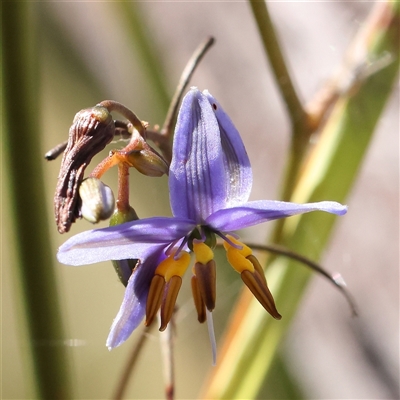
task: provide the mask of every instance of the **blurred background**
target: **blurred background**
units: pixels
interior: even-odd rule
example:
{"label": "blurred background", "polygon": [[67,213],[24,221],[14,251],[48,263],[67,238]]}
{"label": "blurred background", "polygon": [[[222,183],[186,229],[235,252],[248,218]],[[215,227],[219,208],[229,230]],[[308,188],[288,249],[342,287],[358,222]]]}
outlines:
{"label": "blurred background", "polygon": [[[75,113],[106,99],[118,100],[152,125],[162,124],[169,102],[184,66],[199,43],[210,34],[216,38],[216,43],[203,60],[190,84],[208,90],[218,99],[242,135],[253,167],[254,181],[251,199],[274,199],[278,196],[289,138],[290,128],[286,113],[269,68],[249,6],[246,2],[161,2],[135,3],[105,2],[48,2],[35,4],[35,16],[40,37],[40,91],[37,99],[41,105],[41,135],[38,139],[43,153],[66,139]],[[354,320],[340,293],[317,275],[311,283],[293,325],[279,352],[299,393],[310,399],[399,399],[399,90],[397,86],[383,114],[356,184],[348,200],[349,213],[338,220],[333,239],[322,261],[325,268],[343,275],[360,308],[360,317]],[[93,227],[85,221],[77,221],[69,234],[59,235],[54,223],[52,203],[60,162],[42,160],[47,192],[41,212],[48,214],[51,239],[49,246],[53,255],[66,330],[66,343],[77,399],[101,399],[110,397],[137,337],[137,332],[122,346],[110,352],[104,347],[110,325],[119,308],[124,290],[109,262],[77,268],[58,264],[56,258],[57,247],[73,234]],[[307,103],[340,64],[345,50],[372,7],[368,2],[278,2],[268,5],[301,98]],[[7,171],[2,164],[1,251],[2,275],[2,399],[26,399],[34,397],[19,287],[13,266],[15,259],[9,229],[10,225],[9,200],[5,191]],[[196,398],[211,366],[211,355],[206,327],[197,323],[187,276],[178,300],[176,351],[176,396],[182,399]],[[163,379],[158,333],[153,333],[147,342],[126,397],[133,399],[163,399]],[[140,217],[169,214],[167,178],[147,178],[131,170],[131,202]],[[217,308],[214,313],[217,341],[221,336],[242,285],[238,276],[221,261],[218,276]],[[243,231],[241,239],[262,243],[271,229],[268,224]],[[153,64],[145,60],[141,43],[136,34],[139,26],[152,44]],[[105,174],[105,182],[116,189],[116,170]],[[91,167],[104,158],[116,142],[93,161]],[[269,398],[267,389],[258,398]]]}

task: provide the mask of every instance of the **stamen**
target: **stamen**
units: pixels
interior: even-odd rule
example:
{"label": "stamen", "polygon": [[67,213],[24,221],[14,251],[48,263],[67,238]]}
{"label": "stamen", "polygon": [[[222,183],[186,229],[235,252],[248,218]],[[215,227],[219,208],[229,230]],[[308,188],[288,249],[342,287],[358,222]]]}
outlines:
{"label": "stamen", "polygon": [[171,319],[174,309],[176,301],[182,282],[182,278],[176,275],[171,277],[164,289],[164,295],[161,306],[161,322],[160,331],[164,331],[168,324]]}
{"label": "stamen", "polygon": [[265,277],[265,273],[258,260],[255,256],[252,254],[245,258],[251,262],[255,269],[259,274],[261,278],[263,278],[264,283],[267,285],[266,279]]}
{"label": "stamen", "polygon": [[196,261],[201,262],[199,263],[205,264],[214,258],[214,254],[210,247],[205,244],[204,242],[199,242],[201,241],[194,240],[193,243],[193,250],[196,256]]}
{"label": "stamen", "polygon": [[155,274],[157,274],[165,277],[165,281],[168,282],[171,277],[175,275],[179,276],[183,276],[190,262],[190,254],[184,251],[179,253],[178,258],[176,255],[168,257],[161,262],[156,269]]}
{"label": "stamen", "polygon": [[151,282],[146,304],[146,318],[145,325],[148,326],[152,323],[153,319],[160,307],[164,290],[165,280],[163,276],[158,275],[154,275]]}
{"label": "stamen", "polygon": [[215,308],[216,290],[216,265],[214,259],[205,264],[205,265],[199,262],[195,263],[194,269],[197,280],[197,285],[201,295],[202,299],[206,306],[207,310],[211,311]]}
{"label": "stamen", "polygon": [[226,242],[226,243],[235,248],[239,250],[241,250],[243,247],[243,243],[239,242],[233,235],[232,233],[228,235],[225,235],[220,232],[217,232],[218,236],[220,236],[223,240],[223,246],[225,247],[224,243]]}
{"label": "stamen", "polygon": [[191,281],[192,293],[196,309],[198,316],[198,321],[201,323],[205,322],[206,318],[206,309],[205,304],[201,295],[197,278],[194,274],[191,279]]}
{"label": "stamen", "polygon": [[258,271],[250,272],[249,270],[245,270],[241,273],[241,277],[243,281],[264,308],[276,319],[281,319],[281,316],[277,310],[275,304],[273,297],[267,286],[264,282],[264,278],[261,277]]}
{"label": "stamen", "polygon": [[186,237],[184,237],[181,242],[179,246],[174,254],[174,258],[177,259],[179,255],[183,250],[184,246],[187,244],[188,240],[188,238]]}
{"label": "stamen", "polygon": [[211,311],[207,310],[206,309],[207,320],[207,324],[210,342],[211,343],[212,355],[212,365],[215,366],[216,364],[217,351],[215,335],[213,322],[212,313]]}
{"label": "stamen", "polygon": [[228,261],[235,270],[239,273],[241,273],[246,270],[251,272],[252,273],[253,273],[255,269],[253,264],[242,253],[241,255],[241,251],[233,247],[228,247],[226,253]]}
{"label": "stamen", "polygon": [[230,242],[226,241],[222,244],[227,251],[230,247],[232,247],[242,255],[246,257],[252,254],[252,249],[231,235],[227,235],[227,240],[228,238]]}

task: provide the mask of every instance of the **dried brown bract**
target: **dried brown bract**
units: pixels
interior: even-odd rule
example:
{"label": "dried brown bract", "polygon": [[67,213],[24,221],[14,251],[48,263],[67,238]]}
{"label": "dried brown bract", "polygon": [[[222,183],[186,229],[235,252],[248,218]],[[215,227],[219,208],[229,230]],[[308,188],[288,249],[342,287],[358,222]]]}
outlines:
{"label": "dried brown bract", "polygon": [[110,112],[104,107],[100,106],[96,106],[91,108],[82,110],[76,114],[72,125],[69,131],[69,137],[67,146],[65,150],[61,164],[54,200],[55,217],[57,226],[60,233],[68,232],[72,223],[80,216],[80,202],[78,188],[84,177],[84,172],[92,157],[104,149],[107,144],[113,139],[115,127]]}

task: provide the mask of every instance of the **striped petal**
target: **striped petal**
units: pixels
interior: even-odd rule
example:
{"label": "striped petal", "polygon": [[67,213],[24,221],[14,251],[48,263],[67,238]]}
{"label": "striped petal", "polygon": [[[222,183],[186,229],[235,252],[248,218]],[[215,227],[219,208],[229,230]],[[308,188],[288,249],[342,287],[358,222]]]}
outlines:
{"label": "striped petal", "polygon": [[222,147],[223,151],[225,168],[224,169],[226,176],[224,180],[227,186],[226,191],[227,195],[226,202],[226,207],[229,207],[245,203],[249,198],[252,186],[252,171],[249,159],[243,142],[238,131],[231,120],[214,97],[207,91],[202,92],[208,98],[216,117],[219,127]]}
{"label": "striped petal", "polygon": [[173,155],[170,170],[169,181],[171,208],[175,216],[194,220],[197,223],[202,223],[212,213],[226,206],[227,190],[228,185],[226,181],[225,164],[221,141],[219,126],[212,107],[208,99],[196,88],[192,88],[184,98],[178,116],[173,145]]}
{"label": "striped petal", "polygon": [[233,207],[217,211],[207,219],[207,224],[216,230],[221,231],[232,231],[252,226],[264,222],[268,221],[305,213],[313,211],[323,211],[338,215],[344,215],[347,211],[347,207],[335,202],[326,201],[313,203],[299,204],[295,203],[278,201],[263,200],[248,202],[241,206]]}
{"label": "striped petal", "polygon": [[141,264],[133,272],[128,282],[125,292],[124,298],[118,313],[112,324],[106,345],[110,350],[118,346],[128,339],[132,332],[136,329],[143,319],[145,314],[147,297],[150,283],[157,265],[165,258],[164,251],[164,246],[158,246],[153,249],[153,253]]}
{"label": "striped petal", "polygon": [[145,260],[151,254],[154,246],[162,244],[166,245],[175,241],[185,236],[194,228],[195,224],[191,221],[186,219],[169,217],[155,217],[146,219],[138,220],[111,227],[83,232],[72,237],[63,244],[59,249],[57,256],[60,263],[74,266],[90,264],[108,260],[135,259]]}

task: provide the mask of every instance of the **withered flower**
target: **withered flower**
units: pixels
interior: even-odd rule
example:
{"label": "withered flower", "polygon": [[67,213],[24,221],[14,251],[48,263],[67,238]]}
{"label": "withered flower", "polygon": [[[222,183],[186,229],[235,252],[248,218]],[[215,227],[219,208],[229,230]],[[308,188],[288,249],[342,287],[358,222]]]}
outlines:
{"label": "withered flower", "polygon": [[94,155],[100,152],[113,139],[115,126],[111,115],[105,107],[98,106],[78,111],[75,117],[69,131],[68,143],[63,155],[54,198],[54,205],[56,224],[60,233],[68,232],[72,223],[80,216],[80,209],[79,186],[83,179],[85,170]]}

